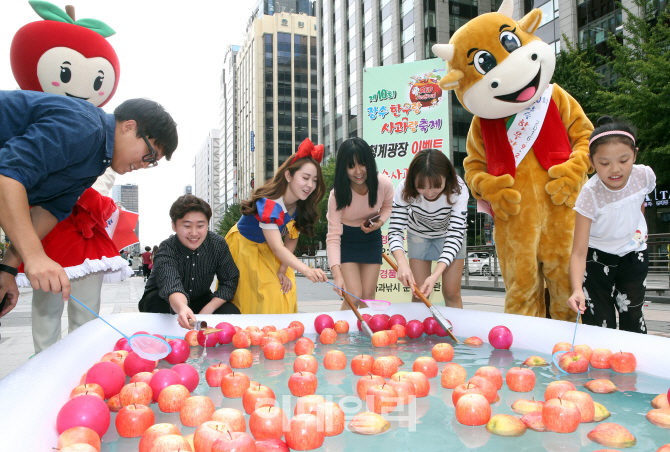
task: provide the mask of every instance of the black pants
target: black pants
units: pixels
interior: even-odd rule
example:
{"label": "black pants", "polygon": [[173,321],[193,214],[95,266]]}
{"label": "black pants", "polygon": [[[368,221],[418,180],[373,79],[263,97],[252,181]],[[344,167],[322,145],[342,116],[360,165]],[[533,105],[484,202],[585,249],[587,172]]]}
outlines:
{"label": "black pants", "polygon": [[583,286],[584,293],[586,300],[586,308],[581,320],[586,324],[617,329],[616,310],[619,315],[619,329],[632,332],[647,334],[646,327],[642,310],[644,300],[646,280],[649,262],[647,250],[631,252],[621,257],[589,247],[586,262],[586,268]]}
{"label": "black pants", "polygon": [[[155,289],[144,294],[138,305],[140,312],[155,313],[160,313],[175,314],[168,301],[159,296],[159,290]],[[191,299],[188,304],[189,308],[196,314],[200,313],[203,307],[211,301],[214,295],[210,293],[197,298]],[[214,311],[214,314],[240,314],[239,309],[230,300]]]}
{"label": "black pants", "polygon": [[143,275],[146,279],[147,278],[149,277],[151,273],[151,269],[149,268],[149,264],[143,264],[142,268],[143,270]]}

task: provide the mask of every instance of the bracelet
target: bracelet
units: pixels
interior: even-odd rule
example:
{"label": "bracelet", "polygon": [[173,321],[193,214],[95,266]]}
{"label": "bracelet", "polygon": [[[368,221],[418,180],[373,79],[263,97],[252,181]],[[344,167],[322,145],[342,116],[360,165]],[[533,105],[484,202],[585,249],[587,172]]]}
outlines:
{"label": "bracelet", "polygon": [[0,265],[0,271],[8,273],[12,275],[13,276],[17,276],[18,272],[18,269],[7,265],[1,264]]}

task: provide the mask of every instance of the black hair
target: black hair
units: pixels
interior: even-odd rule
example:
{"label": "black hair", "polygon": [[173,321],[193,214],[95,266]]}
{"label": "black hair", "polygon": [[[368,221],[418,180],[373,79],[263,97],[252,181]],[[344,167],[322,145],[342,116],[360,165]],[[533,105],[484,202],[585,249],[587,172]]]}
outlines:
{"label": "black hair", "polygon": [[615,120],[609,116],[602,116],[597,121],[597,125],[590,137],[589,141],[594,137],[602,133],[617,131],[625,132],[631,135],[635,138],[635,141],[623,134],[613,134],[602,136],[591,143],[589,147],[589,152],[592,159],[595,156],[598,146],[611,143],[622,143],[630,147],[636,153],[636,148],[635,144],[636,138],[635,128],[628,122],[624,120]]}
{"label": "black hair", "polygon": [[[165,158],[169,161],[178,144],[178,136],[176,128],[177,125],[169,113],[158,103],[148,99],[140,98],[129,99],[120,104],[114,111],[115,121],[120,122],[130,120],[134,120],[145,135],[149,138],[154,138],[156,147],[162,148]],[[139,138],[141,136],[138,131],[136,136]]]}
{"label": "black hair", "polygon": [[183,195],[176,200],[171,207],[169,214],[174,225],[177,220],[181,219],[190,212],[200,212],[204,214],[209,222],[212,216],[212,210],[208,203],[202,199],[189,194]]}
{"label": "black hair", "polygon": [[345,140],[340,146],[337,153],[334,184],[333,186],[337,210],[343,209],[349,206],[352,201],[352,195],[351,182],[348,177],[347,172],[347,168],[353,168],[356,163],[361,164],[366,167],[367,174],[366,183],[368,190],[368,201],[371,208],[377,203],[378,182],[378,178],[376,162],[372,150],[365,140],[361,138],[355,137]]}
{"label": "black hair", "polygon": [[149,246],[145,246],[145,251],[150,251],[151,249],[151,247]]}

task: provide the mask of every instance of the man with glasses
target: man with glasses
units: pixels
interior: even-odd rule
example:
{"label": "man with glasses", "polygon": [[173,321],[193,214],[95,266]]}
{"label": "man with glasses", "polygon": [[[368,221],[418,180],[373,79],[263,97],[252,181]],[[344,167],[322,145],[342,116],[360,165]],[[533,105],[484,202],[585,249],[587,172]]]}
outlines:
{"label": "man with glasses", "polygon": [[19,294],[14,277],[20,264],[24,263],[25,273],[33,288],[54,293],[62,293],[64,302],[69,298],[70,284],[67,275],[61,266],[46,256],[40,242],[55,225],[69,215],[78,198],[109,167],[121,175],[141,168],[155,167],[161,158],[170,159],[178,144],[176,124],[170,115],[158,103],[145,99],[129,99],[115,109],[114,114],[109,114],[87,102],[68,97],[37,92],[16,90],[12,91],[0,91],[0,226],[11,240],[11,245],[0,262],[0,298],[6,305],[0,309],[0,317],[6,315],[16,304]]}

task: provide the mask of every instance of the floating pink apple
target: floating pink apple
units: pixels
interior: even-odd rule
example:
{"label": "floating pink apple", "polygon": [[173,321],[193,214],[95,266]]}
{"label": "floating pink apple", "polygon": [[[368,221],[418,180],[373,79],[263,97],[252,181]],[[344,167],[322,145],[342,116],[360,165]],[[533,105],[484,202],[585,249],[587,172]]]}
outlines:
{"label": "floating pink apple", "polygon": [[501,325],[499,326],[493,327],[490,331],[488,336],[489,342],[494,348],[499,349],[508,349],[511,347],[513,340],[513,336],[511,331],[506,327]]}
{"label": "floating pink apple", "polygon": [[156,372],[152,377],[149,384],[152,390],[152,398],[154,402],[157,402],[161,391],[168,386],[181,384],[181,378],[180,374],[171,369],[161,369]]}
{"label": "floating pink apple", "polygon": [[114,351],[123,350],[130,352],[132,351],[132,349],[127,339],[125,337],[120,339],[116,342],[116,343],[114,347]]}
{"label": "floating pink apple", "polygon": [[[372,316],[369,314],[362,314],[363,320],[367,323],[368,323]],[[358,331],[362,331],[362,326],[360,321],[357,321],[357,323]]]}
{"label": "floating pink apple", "polygon": [[181,363],[183,364],[178,364],[172,367],[172,370],[180,376],[181,380],[181,384],[187,388],[189,392],[193,392],[197,387],[199,383],[199,375],[197,370],[191,365],[186,363]]}
{"label": "floating pink apple", "polygon": [[175,364],[184,363],[188,359],[190,352],[190,348],[188,344],[185,340],[181,339],[174,339],[169,342],[171,348],[171,352],[164,358],[167,362],[174,365]]}
{"label": "floating pink apple", "polygon": [[123,369],[117,364],[107,361],[94,364],[86,374],[85,383],[95,383],[101,386],[104,392],[105,399],[108,399],[119,393],[125,384],[125,375]]}
{"label": "floating pink apple", "polygon": [[427,317],[429,318],[424,319],[423,323],[424,327],[424,333],[428,335],[432,335],[435,334],[435,327],[439,325],[437,321],[432,317]]}
{"label": "floating pink apple", "polygon": [[389,328],[397,324],[404,326],[406,326],[407,322],[407,321],[403,315],[399,314],[394,314],[396,315],[391,316],[389,322]]}
{"label": "floating pink apple", "polygon": [[235,327],[231,324],[226,322],[222,322],[216,325],[216,329],[224,330],[217,333],[218,339],[219,344],[228,344],[232,342],[232,338],[236,332]]}
{"label": "floating pink apple", "polygon": [[218,333],[205,334],[205,330],[199,330],[197,336],[197,340],[199,345],[203,347],[214,347],[219,344],[219,340]]}
{"label": "floating pink apple", "polygon": [[330,315],[326,314],[321,314],[315,318],[314,322],[314,326],[316,330],[317,334],[321,334],[322,331],[326,328],[334,328],[334,320]]}
{"label": "floating pink apple", "polygon": [[60,410],[57,416],[57,430],[59,434],[73,427],[86,427],[94,430],[102,439],[109,427],[111,418],[110,411],[106,403],[97,396],[91,395],[84,395],[73,398],[67,401]]}
{"label": "floating pink apple", "polygon": [[421,321],[417,320],[410,320],[405,327],[406,331],[406,335],[412,339],[418,338],[423,335],[424,331],[424,325]]}
{"label": "floating pink apple", "polygon": [[388,330],[390,327],[389,322],[386,318],[379,314],[373,315],[367,323],[372,331],[375,332]]}

